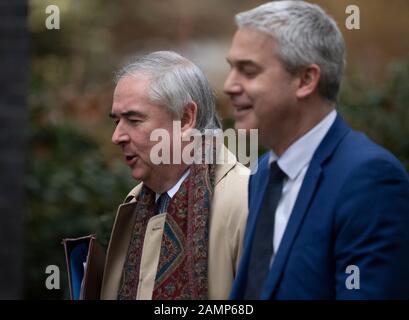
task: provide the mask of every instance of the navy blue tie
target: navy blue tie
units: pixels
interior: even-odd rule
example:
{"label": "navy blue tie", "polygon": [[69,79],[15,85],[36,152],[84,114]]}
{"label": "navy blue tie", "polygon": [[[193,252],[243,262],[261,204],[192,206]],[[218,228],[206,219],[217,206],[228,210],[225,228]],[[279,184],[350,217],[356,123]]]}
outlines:
{"label": "navy blue tie", "polygon": [[252,244],[248,272],[246,290],[244,296],[245,299],[252,300],[259,299],[263,287],[270,268],[270,262],[274,252],[273,242],[275,218],[275,212],[282,194],[283,181],[285,177],[285,173],[280,169],[276,162],[273,162],[270,167],[269,179],[259,214],[256,223],[255,232]]}
{"label": "navy blue tie", "polygon": [[156,214],[160,214],[166,212],[167,208],[171,198],[170,197],[167,193],[168,192],[165,192],[161,194],[157,201],[156,206]]}

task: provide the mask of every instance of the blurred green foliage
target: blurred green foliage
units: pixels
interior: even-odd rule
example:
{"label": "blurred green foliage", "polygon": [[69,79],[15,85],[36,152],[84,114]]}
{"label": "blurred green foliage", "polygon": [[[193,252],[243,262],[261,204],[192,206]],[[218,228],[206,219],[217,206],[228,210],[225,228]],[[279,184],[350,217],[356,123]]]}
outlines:
{"label": "blurred green foliage", "polygon": [[367,85],[365,79],[357,76],[348,78],[345,82],[340,100],[340,112],[352,127],[357,130],[362,131],[375,141],[393,153],[403,164],[408,172],[409,170],[409,62],[394,62],[389,64],[385,79],[382,84],[374,85]]}

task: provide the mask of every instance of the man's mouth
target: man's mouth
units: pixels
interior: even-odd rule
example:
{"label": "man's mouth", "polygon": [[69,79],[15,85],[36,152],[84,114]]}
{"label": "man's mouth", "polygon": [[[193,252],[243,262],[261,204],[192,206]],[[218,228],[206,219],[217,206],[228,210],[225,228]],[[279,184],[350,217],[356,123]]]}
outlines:
{"label": "man's mouth", "polygon": [[129,154],[127,155],[126,153],[125,158],[125,163],[126,161],[127,165],[131,166],[132,165],[136,162],[137,158],[137,157],[138,156]]}
{"label": "man's mouth", "polygon": [[235,108],[237,112],[240,112],[251,109],[253,107],[250,105],[236,105]]}
{"label": "man's mouth", "polygon": [[251,110],[253,108],[251,104],[233,104],[234,110],[234,116],[237,117],[244,116],[244,114]]}

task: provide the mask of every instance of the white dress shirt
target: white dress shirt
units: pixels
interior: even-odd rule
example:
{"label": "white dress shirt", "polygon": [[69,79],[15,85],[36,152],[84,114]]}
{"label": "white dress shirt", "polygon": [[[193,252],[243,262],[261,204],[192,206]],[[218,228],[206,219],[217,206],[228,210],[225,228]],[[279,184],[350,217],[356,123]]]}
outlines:
{"label": "white dress shirt", "polygon": [[[188,176],[190,172],[190,169],[188,169],[182,176],[178,181],[172,188],[167,191],[168,196],[172,199],[179,189],[181,185]],[[161,194],[162,193],[156,193],[155,196],[155,203],[157,202]]]}
{"label": "white dress shirt", "polygon": [[282,194],[278,205],[275,214],[274,239],[272,239],[274,246],[274,252],[277,252],[286,227],[294,206],[303,181],[311,160],[316,150],[322,141],[335,120],[337,113],[333,110],[313,128],[295,142],[278,158],[272,150],[270,154],[269,164],[276,161],[281,170],[286,174],[283,184]]}

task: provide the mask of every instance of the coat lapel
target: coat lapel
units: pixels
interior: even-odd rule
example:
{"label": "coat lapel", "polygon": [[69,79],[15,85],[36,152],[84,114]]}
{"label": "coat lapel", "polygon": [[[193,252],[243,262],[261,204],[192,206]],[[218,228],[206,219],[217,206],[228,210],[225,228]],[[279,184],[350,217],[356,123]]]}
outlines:
{"label": "coat lapel", "polygon": [[258,170],[260,170],[256,175],[250,178],[252,181],[250,183],[253,190],[250,190],[249,195],[250,199],[249,208],[250,215],[249,213],[248,221],[245,238],[248,245],[251,245],[252,240],[255,229],[256,223],[258,217],[264,196],[268,184],[269,176],[268,153],[260,165]]}
{"label": "coat lapel", "polygon": [[111,236],[110,243],[107,253],[107,259],[105,265],[101,296],[102,299],[117,299],[118,291],[124,263],[125,261],[130,240],[135,222],[136,215],[134,211],[136,202],[131,202],[120,205],[113,228],[113,232]]}
{"label": "coat lapel", "polygon": [[332,154],[343,137],[347,134],[350,129],[345,123],[339,115],[338,115],[334,123],[321,143],[314,155],[311,161],[297,198],[292,212],[279,247],[262,293],[260,299],[269,299],[273,297],[278,283],[285,266],[289,254],[304,218],[310,203],[313,198],[319,183],[322,172],[322,166],[326,159]]}
{"label": "coat lapel", "polygon": [[215,185],[216,185],[227,175],[230,170],[234,168],[237,163],[237,160],[235,156],[223,145],[222,145],[220,150],[217,154],[218,157],[216,161],[217,165],[216,167],[215,178]]}
{"label": "coat lapel", "polygon": [[244,238],[243,247],[243,254],[240,260],[240,264],[236,278],[233,284],[232,290],[230,295],[230,299],[242,299],[247,281],[248,267],[251,250],[251,245],[254,233],[255,226],[261,203],[268,181],[268,153],[259,159],[258,170],[257,172],[250,176],[249,189],[249,211]]}

